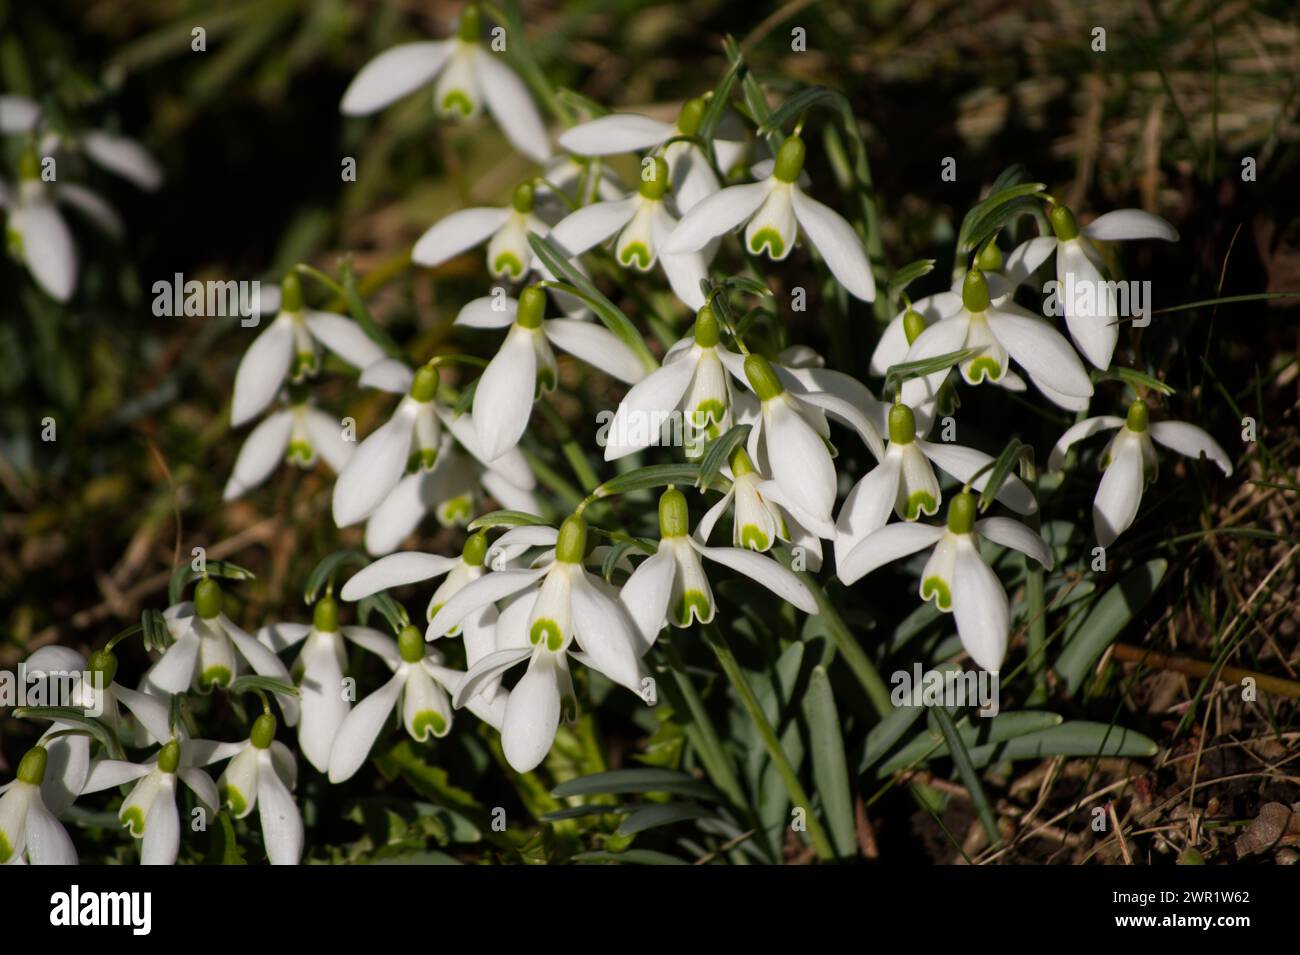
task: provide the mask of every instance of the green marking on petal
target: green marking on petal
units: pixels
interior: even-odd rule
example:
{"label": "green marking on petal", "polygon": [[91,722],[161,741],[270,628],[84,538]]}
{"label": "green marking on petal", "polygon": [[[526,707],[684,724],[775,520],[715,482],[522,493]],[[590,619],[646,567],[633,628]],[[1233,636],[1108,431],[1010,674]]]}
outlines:
{"label": "green marking on petal", "polygon": [[534,397],[536,401],[540,397],[545,393],[555,389],[557,382],[555,374],[550,368],[543,368],[538,371],[537,376],[537,385]]}
{"label": "green marking on petal", "polygon": [[740,533],[741,545],[754,551],[765,552],[771,545],[771,539],[756,525],[748,524],[743,526]]}
{"label": "green marking on petal", "polygon": [[500,277],[508,276],[518,279],[524,274],[525,269],[524,265],[517,256],[510,252],[501,252],[490,265],[495,276]]}
{"label": "green marking on petal", "polygon": [[642,242],[631,242],[619,252],[620,263],[625,266],[634,266],[642,270],[649,269],[651,261],[651,256],[647,247]]}
{"label": "green marking on petal", "polygon": [[205,668],[200,674],[198,683],[201,692],[210,692],[213,688],[228,686],[232,679],[232,674],[229,668],[221,665]]}
{"label": "green marking on petal", "polygon": [[290,442],[286,454],[286,460],[290,463],[306,466],[312,463],[314,459],[314,450],[310,444],[304,441],[296,440]]}
{"label": "green marking on petal", "polygon": [[466,494],[445,501],[437,510],[437,517],[440,523],[445,526],[454,525],[462,525],[468,522],[473,510],[470,498]]}
{"label": "green marking on petal", "polygon": [[442,99],[440,109],[443,115],[449,118],[458,113],[463,119],[472,115],[474,111],[473,102],[465,91],[451,90],[446,93]]}
{"label": "green marking on petal", "polygon": [[920,591],[923,600],[933,600],[939,609],[946,612],[951,610],[951,594],[946,582],[936,577],[930,577],[923,580]]}
{"label": "green marking on petal", "polygon": [[232,786],[228,785],[222,787],[219,794],[223,803],[228,806],[233,814],[237,817],[241,816],[246,812],[247,806],[247,800],[239,790]]}
{"label": "green marking on petal", "polygon": [[689,590],[684,593],[674,609],[674,619],[676,626],[683,628],[690,625],[693,611],[697,619],[702,621],[709,619],[711,606],[706,595],[698,590]]}
{"label": "green marking on petal", "polygon": [[444,717],[436,711],[422,711],[417,713],[413,721],[413,737],[420,741],[426,740],[430,734],[439,737],[445,735],[448,729],[448,724]]}
{"label": "green marking on petal", "polygon": [[922,512],[930,516],[938,512],[938,503],[932,494],[926,491],[916,491],[909,495],[906,503],[905,514],[905,519],[909,521],[916,521]]}
{"label": "green marking on petal", "polygon": [[14,851],[12,846],[4,833],[0,831],[0,864],[8,862],[12,856]]}
{"label": "green marking on petal", "polygon": [[697,428],[705,428],[707,423],[719,423],[725,418],[726,408],[722,401],[714,398],[702,400],[694,409],[693,418]]}
{"label": "green marking on petal", "polygon": [[12,227],[6,230],[7,247],[12,256],[22,262],[25,258],[23,252],[24,245],[22,236],[20,232]]}
{"label": "green marking on petal", "polygon": [[982,356],[974,359],[970,362],[966,370],[967,380],[974,384],[980,384],[987,377],[989,381],[998,381],[1002,376],[1002,369],[999,363],[990,357]]}
{"label": "green marking on petal", "polygon": [[119,816],[120,821],[130,832],[133,837],[140,838],[144,835],[145,825],[145,818],[142,807],[134,806],[124,807]]}
{"label": "green marking on petal", "polygon": [[770,257],[776,259],[781,259],[785,248],[783,239],[777,230],[767,227],[759,230],[754,234],[750,242],[750,251],[756,254],[761,254],[766,246]]}
{"label": "green marking on petal", "polygon": [[295,354],[291,369],[291,377],[294,382],[299,382],[308,375],[314,376],[318,371],[317,357],[314,352],[301,352]]}
{"label": "green marking on petal", "polygon": [[556,622],[548,618],[540,618],[533,623],[529,635],[531,643],[535,645],[545,640],[549,649],[558,650],[563,641],[560,629]]}

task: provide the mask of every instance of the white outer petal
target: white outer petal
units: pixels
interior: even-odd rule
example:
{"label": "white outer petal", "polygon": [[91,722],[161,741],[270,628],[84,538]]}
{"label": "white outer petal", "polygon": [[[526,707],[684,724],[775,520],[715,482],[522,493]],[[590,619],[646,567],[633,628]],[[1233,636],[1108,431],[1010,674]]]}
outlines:
{"label": "white outer petal", "polygon": [[286,409],[270,415],[251,432],[240,449],[230,478],[223,492],[223,500],[230,501],[262,483],[283,459],[287,448],[293,421],[293,412]]}
{"label": "white outer petal", "polygon": [[304,829],[301,815],[296,804],[273,764],[270,752],[258,755],[261,764],[258,776],[258,810],[268,859],[272,865],[297,865],[301,859],[304,843]]}
{"label": "white outer petal", "polygon": [[816,615],[819,611],[817,603],[807,586],[792,572],[771,557],[746,549],[731,547],[712,548],[701,545],[692,541],[692,545],[706,558],[730,568],[757,582],[780,598],[807,614]]}
{"label": "white outer petal", "polygon": [[406,671],[400,666],[398,671],[380,688],[356,704],[340,726],[330,753],[328,777],[333,784],[352,777],[366,760],[372,747],[393,710],[406,681]]}
{"label": "white outer petal", "polygon": [[80,144],[86,155],[103,168],[133,183],[145,191],[155,191],[162,183],[162,170],[155,158],[137,140],[96,130],[85,132],[80,138]]}
{"label": "white outer petal", "polygon": [[829,207],[811,198],[796,185],[792,189],[792,200],[796,217],[805,236],[818,251],[836,280],[851,294],[860,300],[873,301],[876,293],[874,277],[861,240],[846,220]]}
{"label": "white outer petal", "polygon": [[677,132],[674,125],[630,112],[607,115],[573,127],[560,135],[558,142],[566,151],[583,156],[603,156],[647,150],[671,138]]}
{"label": "white outer petal", "polygon": [[1053,388],[1064,394],[1076,397],[1090,397],[1093,393],[1093,386],[1079,358],[1064,337],[1045,321],[1029,314],[1010,310],[1019,307],[1008,305],[1001,308],[989,310],[985,315],[990,329],[1011,357],[1023,367],[1033,379],[1050,382]]}
{"label": "white outer petal", "polygon": [[[976,449],[944,442],[930,442],[918,439],[916,443],[924,455],[941,469],[961,482],[965,482],[993,460],[991,456]],[[1032,514],[1038,509],[1033,495],[1020,478],[1013,474],[1007,474],[996,499],[1021,514]],[[972,485],[976,491],[983,491],[991,475],[986,471]]]}
{"label": "white outer petal", "polygon": [[235,377],[232,401],[231,426],[237,428],[253,418],[269,405],[280,388],[293,356],[294,338],[292,320],[283,314],[275,318],[258,336],[243,355]]}
{"label": "white outer petal", "polygon": [[602,325],[570,319],[548,319],[543,322],[543,332],[554,345],[598,369],[628,384],[635,384],[646,378],[647,370],[638,355],[616,335]]}
{"label": "white outer petal", "polygon": [[16,219],[17,231],[21,234],[24,259],[34,279],[51,297],[62,303],[70,299],[76,286],[78,262],[77,251],[70,232],[60,213],[52,202],[43,199],[19,207],[11,222]]}
{"label": "white outer petal", "polygon": [[304,314],[304,321],[312,336],[331,351],[359,370],[363,370],[386,357],[382,348],[367,336],[358,324],[349,318],[334,313],[307,310]]}
{"label": "white outer petal", "polygon": [[952,600],[959,636],[963,645],[976,664],[991,672],[997,672],[1004,658],[1010,627],[1009,607],[1006,594],[996,576],[983,561],[977,548],[973,546],[960,547],[955,562]]}
{"label": "white outer petal", "polygon": [[384,557],[372,563],[355,574],[346,582],[340,592],[341,598],[346,601],[355,601],[379,591],[444,576],[461,558],[417,552],[408,552]]}
{"label": "white outer petal", "polygon": [[621,591],[620,599],[635,622],[647,649],[652,645],[667,621],[676,563],[671,550],[661,546],[659,550],[640,564],[625,583]]}
{"label": "white outer petal", "polygon": [[628,223],[641,206],[641,199],[637,196],[625,199],[596,203],[579,209],[567,216],[552,229],[549,236],[570,257],[580,254],[611,237]]}
{"label": "white outer petal", "polygon": [[559,722],[561,710],[561,687],[558,668],[562,665],[555,655],[545,651],[538,651],[530,663],[528,670],[510,693],[502,729],[502,744],[507,761],[517,772],[529,772],[540,764],[550,750]]}
{"label": "white outer petal", "polygon": [[930,525],[904,522],[887,525],[871,534],[848,554],[842,563],[838,562],[837,575],[844,584],[852,584],[867,574],[889,562],[903,558],[937,543],[944,535],[944,528]]}
{"label": "white outer petal", "polygon": [[1231,475],[1233,468],[1231,461],[1221,446],[1204,430],[1187,422],[1167,420],[1153,423],[1148,427],[1153,440],[1189,458],[1198,459],[1202,453],[1223,471],[1225,475]]}
{"label": "white outer petal", "polygon": [[432,80],[445,64],[455,47],[456,40],[407,43],[390,48],[369,61],[350,83],[341,101],[340,110],[344,115],[355,116],[366,115],[377,111]]}
{"label": "white outer petal", "polygon": [[1158,239],[1171,242],[1179,241],[1179,233],[1173,225],[1159,217],[1138,209],[1119,209],[1100,215],[1081,230],[1088,238],[1105,241],[1144,239]]}
{"label": "white outer petal", "polygon": [[1093,504],[1094,529],[1099,545],[1107,547],[1132,524],[1139,508],[1144,482],[1141,448],[1137,440],[1116,441],[1113,458],[1103,473]]}
{"label": "white outer petal", "polygon": [[842,568],[849,554],[872,533],[886,525],[894,508],[901,472],[901,457],[887,453],[881,462],[854,485],[841,508],[835,524],[834,550],[837,569]]}
{"label": "white outer petal", "polygon": [[526,430],[531,415],[536,387],[537,369],[536,351],[530,336],[541,333],[522,329],[517,325],[512,327],[505,340],[479,379],[473,399],[472,417],[480,445],[487,460],[498,457],[516,446]]}
{"label": "white outer petal", "polygon": [[725,188],[696,204],[681,220],[661,252],[667,254],[679,254],[699,251],[711,240],[734,229],[752,216],[772,191],[774,180],[769,180]]}
{"label": "white outer petal", "polygon": [[452,213],[433,225],[420,236],[412,249],[412,261],[427,267],[437,266],[459,254],[485,242],[509,220],[512,210],[508,207],[475,207]]}
{"label": "white outer petal", "polygon": [[[677,408],[691,383],[698,360],[698,352],[691,352],[689,356],[666,364],[649,374],[628,391],[619,405],[608,429],[604,455],[606,461],[616,460],[642,448],[657,440],[658,430],[650,427],[650,422],[666,420],[663,416]],[[646,435],[647,444],[625,444],[618,441],[619,436],[632,436],[642,432]],[[639,418],[646,423],[644,428],[634,428],[631,422]]]}
{"label": "white outer petal", "polygon": [[544,163],[551,157],[551,150],[545,126],[527,88],[515,73],[499,59],[497,54],[484,47],[478,46],[474,61],[487,107],[506,136],[516,148],[537,162]]}
{"label": "white outer petal", "polygon": [[1050,549],[1040,533],[1018,521],[1002,517],[990,517],[975,522],[975,531],[981,536],[997,544],[1014,549],[1036,560],[1047,570],[1051,570],[1055,562]]}
{"label": "white outer petal", "polygon": [[1050,470],[1058,471],[1063,467],[1065,457],[1072,445],[1104,430],[1116,429],[1124,424],[1124,419],[1113,416],[1099,416],[1086,419],[1075,424],[1065,431],[1053,447],[1049,455],[1048,466]]}

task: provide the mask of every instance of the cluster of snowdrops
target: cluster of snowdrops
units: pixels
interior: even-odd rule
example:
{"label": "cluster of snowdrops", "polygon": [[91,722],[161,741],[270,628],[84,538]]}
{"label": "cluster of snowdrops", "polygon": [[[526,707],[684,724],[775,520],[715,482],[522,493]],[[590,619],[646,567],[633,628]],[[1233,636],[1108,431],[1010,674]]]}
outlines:
{"label": "cluster of snowdrops", "polygon": [[[750,349],[726,299],[736,286],[720,280],[736,232],[744,255],[778,260],[814,254],[845,294],[869,303],[879,294],[862,238],[808,177],[801,135],[767,136],[772,156],[749,164],[764,138],[706,96],[685,102],[675,123],[624,113],[601,114],[558,134],[559,155],[526,87],[501,55],[483,42],[478,10],[467,8],[452,39],[399,45],[372,60],[351,83],[340,106],[346,115],[369,115],[432,81],[435,112],[450,120],[490,114],[513,145],[545,170],[516,189],[509,206],[461,210],[432,225],[413,247],[414,262],[431,267],[486,244],[487,295],[462,307],[455,325],[496,334],[500,343],[474,383],[457,392],[446,382],[447,354],[415,368],[354,317],[306,307],[300,272],[289,274],[274,297],[279,308],[245,352],[234,383],[232,425],[253,423],[224,492],[229,500],[254,490],[283,462],[336,471],[331,513],[339,528],[362,524],[371,561],[333,590],[340,563],[317,595],[311,622],[275,622],[250,635],[225,615],[218,576],[195,574],[193,599],[167,608],[161,654],[134,690],[119,683],[111,645],[85,659],[65,647],[41,648],[27,669],[97,673],[88,693],[113,741],[141,755],[112,752],[76,722],[54,721],[0,796],[0,862],[75,862],[75,848],[57,817],[81,795],[131,785],[118,813],[149,863],[175,862],[181,842],[178,778],[208,812],[257,813],[271,863],[298,863],[305,835],[295,799],[296,755],[276,738],[280,722],[296,731],[300,756],[335,783],[357,774],[396,712],[403,730],[419,742],[447,734],[462,708],[499,730],[505,760],[522,773],[546,759],[561,720],[576,718],[575,663],[649,700],[646,655],[664,628],[711,624],[718,576],[742,575],[807,615],[819,612],[814,574],[830,571],[850,585],[883,566],[926,552],[918,594],[954,619],[960,642],[975,665],[995,672],[1003,664],[1011,628],[1008,593],[981,553],[982,539],[1017,550],[1050,570],[1053,554],[1037,529],[1035,488],[986,453],[932,436],[959,386],[1032,390],[1079,417],[1052,448],[1048,468],[1062,469],[1075,442],[1109,433],[1093,508],[1096,543],[1108,547],[1135,519],[1145,485],[1157,476],[1157,446],[1231,470],[1227,454],[1199,427],[1158,417],[1140,396],[1119,415],[1088,416],[1097,374],[1112,372],[1122,319],[1099,243],[1125,239],[1178,240],[1168,222],[1136,209],[1107,212],[1081,227],[1070,209],[1039,193],[1044,233],[1003,254],[992,235],[948,290],[905,304],[883,330],[867,371],[890,384],[885,400],[805,346],[766,355]],[[596,488],[558,527],[541,519],[536,477],[520,447],[536,403],[558,384],[556,348],[628,385],[603,439],[606,462],[662,444],[665,422],[680,422],[678,455],[710,472],[694,484],[670,479],[683,469],[637,469]],[[608,255],[620,270],[662,275],[695,321],[659,361],[634,326],[612,320],[584,293],[584,254]],[[399,395],[388,420],[358,442],[308,394],[326,350],[357,369],[360,386]],[[177,700],[231,687],[251,672],[263,705],[246,740],[219,743],[192,735]],[[658,541],[620,536],[588,524],[587,508],[627,489],[658,486]],[[1018,289],[1052,263],[1058,281],[1095,294],[1064,301],[1064,329],[1014,302]],[[443,526],[472,524],[459,554],[398,550],[429,515]],[[842,497],[831,423],[865,446],[875,463]],[[358,690],[347,674],[347,642],[379,658],[391,677]],[[418,583],[433,587],[421,629],[384,592]],[[382,607],[389,629],[342,624],[342,606],[362,600]],[[602,159],[638,153],[640,181],[625,189]],[[451,666],[440,649],[459,636],[466,670]],[[25,209],[42,202],[39,178],[21,184]],[[692,526],[688,495],[707,495],[707,512]],[[988,514],[976,502],[987,491],[1003,513]],[[953,480],[945,501],[938,473]]]}

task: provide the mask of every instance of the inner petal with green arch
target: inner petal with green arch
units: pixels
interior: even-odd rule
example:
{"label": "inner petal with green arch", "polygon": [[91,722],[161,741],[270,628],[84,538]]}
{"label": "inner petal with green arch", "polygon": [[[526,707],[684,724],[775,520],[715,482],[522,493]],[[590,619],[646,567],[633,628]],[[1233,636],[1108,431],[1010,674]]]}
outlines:
{"label": "inner petal with green arch", "polygon": [[928,577],[922,581],[920,593],[924,600],[933,600],[941,611],[950,611],[952,604],[951,594],[948,584],[943,580],[937,577]]}

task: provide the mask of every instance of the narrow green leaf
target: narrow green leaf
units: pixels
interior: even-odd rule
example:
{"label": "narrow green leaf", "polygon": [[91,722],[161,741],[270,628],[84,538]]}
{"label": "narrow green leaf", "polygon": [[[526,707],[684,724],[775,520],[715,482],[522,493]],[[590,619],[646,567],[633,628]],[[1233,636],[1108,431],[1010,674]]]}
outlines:
{"label": "narrow green leaf", "polygon": [[1113,586],[1101,596],[1056,661],[1053,668],[1064,682],[1070,695],[1075,695],[1083,685],[1102,653],[1149,600],[1163,580],[1169,562],[1163,558],[1156,558],[1130,571],[1117,585]]}
{"label": "narrow green leaf", "polygon": [[541,526],[549,524],[543,518],[524,512],[508,510],[498,510],[483,515],[470,522],[467,529],[472,532],[484,528],[531,526]]}
{"label": "narrow green leaf", "polygon": [[351,549],[338,551],[325,557],[318,563],[309,576],[304,588],[304,599],[306,603],[313,604],[319,599],[322,590],[328,582],[332,582],[334,575],[341,569],[351,566],[359,568],[367,566],[372,560],[368,555],[358,550]]}
{"label": "narrow green leaf", "polygon": [[995,844],[1001,841],[1001,835],[979,775],[953,722],[951,715],[941,707],[931,709],[931,716],[941,731],[949,748],[959,776],[966,787],[990,843]]}
{"label": "narrow green leaf", "polygon": [[663,793],[685,796],[715,802],[720,801],[719,794],[709,785],[681,772],[657,768],[630,768],[591,774],[566,781],[553,788],[552,795],[559,798],[600,794]]}
{"label": "narrow green leaf", "polygon": [[814,781],[837,855],[843,859],[856,854],[856,831],[849,777],[839,717],[828,676],[824,666],[813,667],[803,702],[803,710],[808,724]]}
{"label": "narrow green leaf", "polygon": [[124,760],[125,756],[122,746],[108,726],[99,720],[87,716],[82,710],[68,707],[29,706],[15,708],[11,715],[17,719],[34,719],[47,720],[70,724],[79,728],[98,742],[113,759]]}
{"label": "narrow green leaf", "polygon": [[674,824],[678,822],[712,817],[714,813],[708,808],[692,802],[671,802],[667,803],[647,805],[634,811],[623,820],[617,830],[620,835],[628,836],[650,829]]}
{"label": "narrow green leaf", "polygon": [[891,304],[897,301],[898,297],[908,285],[932,271],[936,263],[936,259],[920,259],[898,269],[891,277],[887,287],[887,297]]}
{"label": "narrow green leaf", "polygon": [[290,683],[272,678],[254,674],[247,674],[234,679],[227,688],[227,692],[237,695],[257,690],[296,697],[300,695],[300,690]]}
{"label": "narrow green leaf", "polygon": [[751,425],[736,425],[710,443],[699,464],[699,474],[695,483],[696,488],[706,488],[716,480],[724,466],[726,466],[734,449],[746,441],[751,429]]}
{"label": "narrow green leaf", "polygon": [[1158,747],[1154,741],[1144,735],[1128,729],[1090,721],[1073,721],[999,742],[969,748],[971,762],[978,768],[1006,760],[1035,759],[1051,756],[1084,757],[1119,757],[1146,758],[1156,754]]}
{"label": "narrow green leaf", "polygon": [[[1062,724],[1062,717],[1055,713],[1036,711],[1010,711],[991,717],[964,718],[956,724],[959,736],[967,747],[975,747],[986,744],[992,744],[1018,736],[1047,729]],[[877,770],[877,776],[882,778],[925,761],[949,756],[949,746],[942,734],[927,730],[917,734]],[[917,707],[919,711],[930,707]]]}
{"label": "narrow green leaf", "polygon": [[531,246],[547,269],[570,286],[569,291],[591,308],[601,322],[636,353],[647,370],[656,370],[660,364],[649,351],[641,334],[623,312],[601,293],[592,281],[575,267],[549,238],[530,233],[528,237]]}
{"label": "narrow green leaf", "polygon": [[645,489],[649,489],[671,485],[695,486],[699,475],[699,466],[694,464],[668,464],[664,465],[653,465],[633,470],[604,482],[594,491],[592,496],[599,499]]}
{"label": "narrow green leaf", "polygon": [[188,584],[201,577],[206,576],[239,581],[255,579],[253,572],[231,562],[217,559],[204,559],[204,571],[195,571],[190,563],[179,564],[173,572],[169,584],[169,604],[174,605],[179,603]]}
{"label": "narrow green leaf", "polygon": [[978,510],[983,513],[991,506],[1006,480],[1021,459],[1033,452],[1016,438],[1012,438],[989,468],[989,476],[978,500]]}
{"label": "narrow green leaf", "polygon": [[631,849],[621,852],[613,852],[601,850],[579,853],[572,857],[573,861],[581,863],[611,862],[625,864],[652,865],[689,865],[689,861],[661,852],[643,849]]}
{"label": "narrow green leaf", "polygon": [[884,392],[893,394],[903,382],[911,378],[924,377],[950,368],[978,354],[985,349],[981,348],[965,349],[911,362],[904,362],[893,365],[887,370]]}

